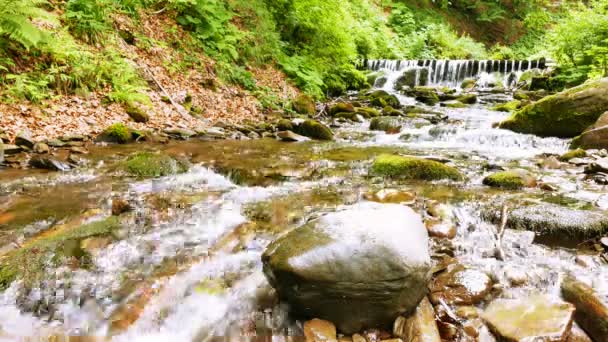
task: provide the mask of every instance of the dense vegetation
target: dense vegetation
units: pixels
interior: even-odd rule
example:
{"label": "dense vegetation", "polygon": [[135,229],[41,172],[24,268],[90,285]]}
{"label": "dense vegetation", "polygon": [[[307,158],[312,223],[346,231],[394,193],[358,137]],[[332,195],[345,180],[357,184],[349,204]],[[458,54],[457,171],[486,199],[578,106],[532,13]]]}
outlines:
{"label": "dense vegetation", "polygon": [[[28,100],[36,103],[65,94],[85,95],[92,91],[103,91],[107,101],[129,105],[150,103],[144,91],[147,86],[138,67],[128,59],[121,47],[122,42],[137,40],[138,47],[156,44],[168,45],[183,52],[182,67],[205,67],[189,51],[200,51],[216,61],[214,68],[220,78],[257,94],[264,93],[256,85],[250,66],[273,65],[284,71],[300,89],[318,98],[366,86],[366,79],[355,67],[356,61],[365,58],[520,58],[536,55],[553,57],[561,63],[565,77],[578,80],[607,74],[608,32],[608,1],[597,0],[587,4],[562,5],[558,2],[543,0],[526,1],[482,0],[428,1],[314,0],[69,0],[64,2],[48,0],[0,0],[0,91],[4,101]],[[136,23],[142,20],[142,14],[164,16],[173,20],[174,26],[160,28],[171,34],[179,27],[190,33],[191,40],[176,42],[154,42],[137,31],[124,31],[116,21],[125,16]]]}

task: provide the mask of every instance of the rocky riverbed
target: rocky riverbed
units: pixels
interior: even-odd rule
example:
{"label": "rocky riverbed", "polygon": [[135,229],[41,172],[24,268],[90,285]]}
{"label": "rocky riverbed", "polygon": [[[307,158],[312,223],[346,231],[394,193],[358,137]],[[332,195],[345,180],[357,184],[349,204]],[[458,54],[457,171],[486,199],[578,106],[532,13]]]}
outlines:
{"label": "rocky riverbed", "polygon": [[309,340],[372,341],[491,341],[495,340],[606,341],[606,303],[608,299],[608,194],[608,152],[602,149],[569,151],[569,139],[519,134],[495,127],[510,116],[501,106],[514,100],[511,90],[415,88],[400,92],[372,89],[316,107],[303,97],[290,115],[261,124],[218,126],[194,131],[174,128],[147,134],[116,125],[98,137],[77,136],[34,142],[26,133],[4,146],[3,167],[0,171],[0,303],[0,339],[12,340],[28,336],[96,336],[101,340],[205,340],[218,335],[241,341],[244,336],[306,336]]}

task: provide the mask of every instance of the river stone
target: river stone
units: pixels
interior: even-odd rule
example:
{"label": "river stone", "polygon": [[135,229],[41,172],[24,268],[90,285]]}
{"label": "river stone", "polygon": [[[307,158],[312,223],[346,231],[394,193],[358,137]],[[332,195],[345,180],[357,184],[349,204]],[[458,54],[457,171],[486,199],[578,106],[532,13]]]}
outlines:
{"label": "river stone", "polygon": [[34,147],[35,142],[32,138],[31,133],[28,131],[23,131],[19,133],[18,133],[15,139],[15,145],[20,146],[24,146],[30,149]]}
{"label": "river stone", "polygon": [[50,150],[48,145],[44,143],[40,142],[34,145],[33,151],[36,153],[40,154],[44,154],[49,153]]}
{"label": "river stone", "polygon": [[334,324],[328,321],[318,319],[315,319],[304,322],[304,332],[306,341],[315,342],[326,342],[337,341],[337,333],[336,328]]}
{"label": "river stone", "polygon": [[597,149],[608,148],[608,125],[600,127],[594,129],[583,132],[582,134],[573,141],[571,146],[574,148],[593,149]]}
{"label": "river stone", "polygon": [[389,134],[396,134],[400,132],[402,128],[402,122],[397,118],[389,116],[380,117],[374,118],[370,121],[370,125],[369,129],[373,131],[383,131]]}
{"label": "river stone", "polygon": [[411,68],[404,71],[401,76],[399,76],[395,82],[394,89],[398,91],[399,90],[403,89],[403,87],[408,87],[413,88],[419,85],[426,85],[428,82],[429,72],[428,68],[419,67],[417,68]]}
{"label": "river stone", "polygon": [[532,297],[517,299],[499,299],[492,302],[481,316],[492,331],[499,339],[507,341],[566,341],[573,323],[574,305],[543,295],[537,295]]}
{"label": "river stone", "polygon": [[[508,216],[507,227],[512,229],[529,230],[537,233],[537,240],[545,241],[567,246],[581,242],[589,239],[603,236],[608,230],[608,215],[600,211],[586,210],[579,210],[553,204],[540,204],[515,209],[509,212]],[[501,215],[500,209],[496,208],[487,208],[482,211],[482,217],[494,223],[499,223]]]}
{"label": "river stone", "polygon": [[3,144],[2,147],[2,149],[5,155],[9,155],[16,154],[22,151],[22,148],[16,145],[8,144]]}
{"label": "river stone", "polygon": [[427,298],[425,296],[418,306],[414,314],[407,318],[402,316],[398,317],[393,326],[393,335],[403,339],[404,342],[440,342],[441,340],[435,319],[435,313],[433,307]]}
{"label": "river stone", "polygon": [[72,168],[70,165],[64,162],[58,160],[52,157],[46,156],[36,156],[29,160],[29,165],[34,168],[45,169],[53,171],[68,171]]}
{"label": "river stone", "polygon": [[196,132],[189,129],[181,128],[169,128],[171,129],[167,129],[163,130],[164,133],[175,139],[187,140],[188,139],[196,135]]}
{"label": "river stone", "polygon": [[341,332],[349,334],[369,328],[388,327],[399,314],[412,312],[426,293],[431,266],[428,248],[428,236],[420,217],[411,208],[394,204],[381,204],[366,202],[346,207],[337,212],[328,214],[288,233],[270,244],[262,256],[265,274],[282,299],[290,303],[290,308],[297,316],[316,317],[333,322]]}
{"label": "river stone", "polygon": [[439,304],[443,301],[448,304],[453,305],[469,305],[476,304],[482,301],[491,291],[493,283],[489,276],[485,273],[474,269],[468,269],[460,264],[454,264],[448,266],[446,271],[440,274],[435,278],[430,286],[431,294],[430,299],[433,304]]}
{"label": "river stone", "polygon": [[306,137],[297,134],[291,131],[279,131],[281,132],[277,132],[277,135],[281,140],[289,142],[296,142],[309,141],[310,139]]}
{"label": "river stone", "polygon": [[584,172],[587,174],[602,173],[608,173],[608,158],[601,158],[603,159],[599,159],[592,162],[586,167],[585,168]]}
{"label": "river stone", "polygon": [[595,341],[608,341],[608,306],[596,292],[590,287],[568,274],[563,280],[561,286],[561,292],[564,299],[573,304],[576,308],[575,320]]}

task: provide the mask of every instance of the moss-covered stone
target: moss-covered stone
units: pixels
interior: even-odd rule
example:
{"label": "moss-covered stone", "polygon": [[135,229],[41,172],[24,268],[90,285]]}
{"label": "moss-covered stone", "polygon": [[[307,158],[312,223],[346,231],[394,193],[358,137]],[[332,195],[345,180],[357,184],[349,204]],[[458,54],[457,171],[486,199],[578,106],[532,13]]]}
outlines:
{"label": "moss-covered stone", "polygon": [[587,156],[587,154],[585,150],[581,149],[574,149],[576,150],[571,150],[567,152],[561,156],[559,158],[560,161],[566,162],[572,159],[577,158],[583,158]]}
{"label": "moss-covered stone", "polygon": [[473,104],[477,103],[477,95],[473,94],[467,94],[458,97],[457,100],[465,104]]}
{"label": "moss-covered stone", "polygon": [[314,99],[308,95],[300,94],[293,100],[292,105],[293,110],[297,113],[307,115],[314,115],[316,111],[316,108]]}
{"label": "moss-covered stone", "polygon": [[456,108],[454,109],[462,108],[466,108],[467,106],[467,105],[461,102],[456,100],[457,101],[449,101],[441,103],[442,108],[443,107],[450,108]]}
{"label": "moss-covered stone", "polygon": [[535,134],[541,136],[553,136],[567,138],[574,137],[580,134],[597,120],[608,108],[608,77],[600,80],[590,82],[581,86],[567,90],[558,94],[546,97],[539,101],[529,105],[516,112],[508,119],[500,123],[499,127],[522,133]]}
{"label": "moss-covered stone", "polygon": [[512,112],[520,108],[522,103],[520,100],[513,100],[506,103],[496,105],[491,109],[493,110],[503,112]]}
{"label": "moss-covered stone", "polygon": [[383,108],[387,106],[391,106],[395,108],[399,108],[401,106],[398,98],[394,95],[392,95],[387,92],[383,90],[378,90],[373,92],[368,96],[372,105],[378,107]]}
{"label": "moss-covered stone", "polygon": [[20,248],[7,253],[0,262],[0,289],[6,289],[14,281],[18,279],[23,280],[25,286],[33,285],[47,277],[46,273],[48,265],[55,266],[65,263],[68,259],[77,258],[82,266],[86,266],[88,254],[80,246],[80,242],[88,238],[102,236],[110,236],[121,226],[117,217],[111,217],[107,219],[71,228],[65,227],[35,239],[25,244]]}
{"label": "moss-covered stone", "polygon": [[407,95],[413,97],[418,101],[428,105],[434,105],[440,102],[440,100],[437,89],[432,87],[426,87],[418,86],[404,92]]}
{"label": "moss-covered stone", "polygon": [[354,106],[353,105],[349,103],[339,102],[332,106],[329,110],[329,114],[332,116],[338,113],[353,113],[356,111]]}
{"label": "moss-covered stone", "polygon": [[333,133],[330,128],[319,122],[315,120],[306,120],[294,128],[295,132],[299,134],[313,139],[322,140],[333,140]]}
{"label": "moss-covered stone", "polygon": [[391,106],[385,106],[382,111],[382,115],[387,116],[402,116],[403,114],[402,112],[396,109]]}
{"label": "moss-covered stone", "polygon": [[338,113],[335,113],[333,117],[337,119],[344,119],[356,122],[361,122],[356,112],[342,112]]}
{"label": "moss-covered stone", "polygon": [[150,119],[148,114],[141,108],[135,105],[128,105],[126,109],[127,114],[133,119],[133,121],[140,123],[145,123],[149,121]]}
{"label": "moss-covered stone", "polygon": [[293,131],[294,127],[294,126],[291,120],[286,119],[282,119],[277,122],[276,127],[278,131]]}
{"label": "moss-covered stone", "polygon": [[366,118],[371,118],[376,117],[380,115],[380,112],[377,110],[373,108],[369,107],[358,107],[357,109],[356,107],[356,112],[362,116]]}
{"label": "moss-covered stone", "polygon": [[438,162],[420,158],[399,156],[395,155],[380,155],[374,162],[372,166],[371,173],[375,175],[394,178],[398,178],[422,180],[437,180],[444,179],[459,180],[464,179],[462,175],[457,169]]}
{"label": "moss-covered stone", "polygon": [[122,144],[130,142],[132,138],[131,130],[125,125],[121,123],[115,123],[107,128],[98,136],[97,140],[100,141],[116,143]]}
{"label": "moss-covered stone", "polygon": [[402,123],[397,118],[393,117],[389,117],[383,116],[385,117],[381,117],[373,118],[370,122],[370,130],[375,131],[383,131],[390,134],[395,134],[400,132],[402,127]]}
{"label": "moss-covered stone", "polygon": [[477,81],[477,80],[473,78],[468,78],[470,79],[465,79],[461,84],[461,88],[465,90],[469,90],[475,88]]}
{"label": "moss-covered stone", "polygon": [[514,190],[519,189],[526,187],[531,187],[536,185],[536,179],[529,174],[523,170],[512,170],[506,171],[498,172],[486,177],[483,181],[483,184],[489,186],[498,188]]}
{"label": "moss-covered stone", "polygon": [[187,171],[187,167],[184,162],[179,161],[167,155],[149,152],[139,152],[129,157],[125,164],[125,169],[130,175],[138,177],[158,177],[171,175],[181,173]]}

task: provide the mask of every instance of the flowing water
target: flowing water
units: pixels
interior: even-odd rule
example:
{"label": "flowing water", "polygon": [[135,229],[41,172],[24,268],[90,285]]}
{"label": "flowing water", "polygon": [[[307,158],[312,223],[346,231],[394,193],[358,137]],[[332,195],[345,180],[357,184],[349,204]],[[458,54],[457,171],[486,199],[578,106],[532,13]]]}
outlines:
{"label": "flowing water", "polygon": [[[49,263],[47,277],[25,287],[23,281],[14,281],[0,296],[0,340],[13,340],[28,336],[95,336],[122,341],[203,341],[219,335],[242,341],[243,336],[274,335],[278,341],[280,336],[301,335],[299,324],[289,316],[284,303],[279,303],[263,275],[260,257],[266,245],[279,234],[342,205],[364,201],[364,194],[389,187],[415,193],[420,203],[430,199],[446,205],[459,230],[452,242],[455,256],[461,263],[487,272],[504,287],[501,297],[517,297],[524,293],[542,292],[558,296],[559,279],[568,271],[587,279],[604,298],[608,298],[608,265],[598,262],[585,268],[574,261],[579,251],[534,243],[534,233],[508,230],[503,241],[504,262],[493,257],[495,225],[482,221],[480,210],[490,203],[560,203],[576,207],[606,207],[608,203],[603,187],[581,180],[582,168],[571,165],[558,171],[537,166],[545,154],[560,154],[567,150],[568,140],[534,137],[493,128],[493,123],[505,118],[506,114],[490,110],[484,103],[461,109],[432,108],[449,116],[446,122],[435,124],[407,121],[402,132],[396,135],[369,131],[369,123],[343,123],[336,131],[336,142],[285,143],[269,139],[249,141],[195,141],[91,148],[88,167],[71,173],[54,174],[40,172],[0,171],[0,232],[4,238],[0,255],[4,255],[50,231],[101,219],[109,216],[112,198],[128,198],[135,211],[122,217],[124,229],[111,241],[91,250],[91,259],[87,268],[71,265],[55,268]],[[386,152],[426,156],[450,161],[469,176],[465,183],[387,181],[367,176],[367,171],[375,155]],[[122,174],[117,166],[129,154],[141,148],[155,150],[189,159],[193,166],[184,174],[149,180],[132,179]],[[498,191],[482,186],[482,178],[495,166],[526,168],[557,188],[555,192],[532,189],[517,191]],[[483,70],[494,70],[489,60],[476,63],[434,61],[422,66],[433,68],[433,84],[458,82],[457,74],[482,76]],[[516,271],[529,278],[525,286],[511,287],[507,278]],[[525,70],[533,63],[504,62],[506,72]],[[393,78],[403,67],[382,62],[371,68],[390,70]],[[407,104],[415,100],[403,98]]]}

